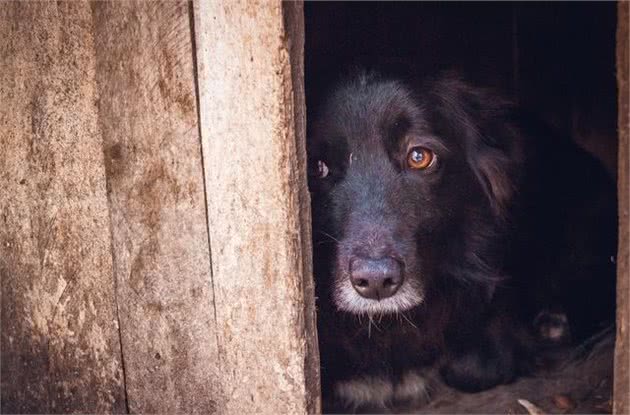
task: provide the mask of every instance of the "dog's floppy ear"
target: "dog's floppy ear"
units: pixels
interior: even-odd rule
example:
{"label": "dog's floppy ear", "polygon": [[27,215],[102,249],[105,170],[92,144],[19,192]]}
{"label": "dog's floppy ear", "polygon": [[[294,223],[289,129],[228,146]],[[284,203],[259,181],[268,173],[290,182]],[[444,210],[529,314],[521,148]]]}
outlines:
{"label": "dog's floppy ear", "polygon": [[504,215],[513,198],[519,179],[520,166],[523,161],[523,139],[515,121],[515,108],[510,102],[489,91],[472,87],[452,73],[432,82],[429,88],[431,98],[430,107],[438,115],[440,124],[463,143],[468,163],[479,181],[492,207],[498,215]]}

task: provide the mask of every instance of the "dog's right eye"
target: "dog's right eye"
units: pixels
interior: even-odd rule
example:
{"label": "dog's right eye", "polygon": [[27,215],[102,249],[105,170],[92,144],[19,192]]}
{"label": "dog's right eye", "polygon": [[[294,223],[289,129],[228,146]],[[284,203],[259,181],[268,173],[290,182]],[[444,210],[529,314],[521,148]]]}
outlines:
{"label": "dog's right eye", "polygon": [[407,158],[407,163],[410,168],[416,170],[421,170],[425,169],[429,167],[434,163],[435,157],[434,153],[430,150],[424,147],[418,146],[411,148],[408,153]]}
{"label": "dog's right eye", "polygon": [[320,160],[317,164],[318,165],[317,176],[318,178],[322,179],[327,177],[329,173],[329,169],[325,162],[324,162]]}

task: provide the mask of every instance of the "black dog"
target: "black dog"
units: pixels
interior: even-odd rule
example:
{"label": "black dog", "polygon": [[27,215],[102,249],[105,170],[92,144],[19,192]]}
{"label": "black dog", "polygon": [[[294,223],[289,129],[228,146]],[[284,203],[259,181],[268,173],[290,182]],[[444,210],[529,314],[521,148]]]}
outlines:
{"label": "black dog", "polygon": [[[309,132],[310,187],[313,195],[314,252],[318,300],[324,399],[330,410],[383,410],[389,406],[424,399],[427,372],[437,366],[444,382],[463,391],[478,391],[509,381],[527,370],[531,356],[544,341],[564,340],[569,332],[574,341],[586,337],[614,315],[614,257],[616,250],[616,216],[614,187],[598,162],[567,139],[555,136],[520,113],[512,104],[484,90],[475,89],[451,76],[415,88],[369,75],[360,75],[336,89],[321,108]],[[559,319],[569,325],[556,332],[545,324]]]}

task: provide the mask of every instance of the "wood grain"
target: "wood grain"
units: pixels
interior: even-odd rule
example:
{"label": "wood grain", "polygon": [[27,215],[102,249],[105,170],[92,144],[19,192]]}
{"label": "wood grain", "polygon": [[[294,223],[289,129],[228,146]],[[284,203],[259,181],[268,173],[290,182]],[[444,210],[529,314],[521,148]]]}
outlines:
{"label": "wood grain", "polygon": [[0,222],[1,332],[1,412],[8,413],[122,412],[126,410],[117,316],[116,311],[102,143],[97,121],[94,52],[91,10],[86,2],[3,2],[0,8],[0,146]]}
{"label": "wood grain", "polygon": [[122,340],[130,411],[142,413],[205,413],[222,412],[218,387],[217,344],[206,217],[204,186],[195,89],[190,8],[191,4],[185,1],[146,2],[142,1],[92,2],[96,44],[96,69],[99,91],[99,124],[103,133],[108,193],[111,212],[114,265],[120,309]]}
{"label": "wood grain", "polygon": [[320,374],[319,349],[316,322],[315,287],[312,275],[312,239],[310,193],[307,184],[306,121],[305,87],[304,82],[304,53],[305,39],[303,2],[283,2],[284,22],[288,40],[294,105],[295,144],[298,180],[295,184],[299,193],[299,217],[302,234],[302,241],[301,253],[305,274],[303,278],[304,324],[304,334],[306,342],[305,373],[308,413],[317,413],[321,412],[320,393],[321,384]]}
{"label": "wood grain", "polygon": [[[279,2],[242,0],[226,2],[195,2],[195,13],[202,141],[208,202],[208,213],[220,353],[220,363],[228,413],[309,413],[319,411],[318,368],[315,343],[308,199],[305,189],[304,112],[301,65],[303,27],[302,20],[290,20],[300,17],[302,6]],[[292,73],[292,65],[299,69]]]}
{"label": "wood grain", "polygon": [[617,54],[618,108],[618,122],[619,142],[618,165],[619,240],[617,260],[617,337],[615,349],[615,356],[614,413],[621,414],[630,413],[630,111],[629,52],[628,47],[630,18],[628,2],[618,2]]}

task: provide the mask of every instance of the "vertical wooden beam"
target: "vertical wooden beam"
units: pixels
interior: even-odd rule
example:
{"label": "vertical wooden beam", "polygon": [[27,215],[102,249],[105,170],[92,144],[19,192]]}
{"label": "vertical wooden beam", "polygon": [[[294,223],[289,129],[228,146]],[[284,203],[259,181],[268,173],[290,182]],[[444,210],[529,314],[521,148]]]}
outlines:
{"label": "vertical wooden beam", "polygon": [[291,2],[283,2],[284,21],[288,44],[293,94],[293,101],[297,173],[299,182],[297,190],[299,194],[299,217],[301,229],[301,255],[305,274],[302,281],[303,286],[304,327],[306,344],[305,373],[307,400],[307,406],[309,413],[320,412],[320,397],[321,393],[319,351],[316,321],[315,288],[312,273],[312,248],[310,195],[307,185],[306,122],[305,88],[304,81],[304,57],[305,35],[303,2],[295,1]]}
{"label": "vertical wooden beam", "polygon": [[222,380],[226,395],[226,413],[310,413],[319,411],[318,369],[314,316],[310,244],[309,196],[306,190],[302,50],[303,35],[302,4],[283,3],[279,1],[240,0],[229,2],[205,1],[195,2],[195,13],[202,141],[208,202],[208,213]]}
{"label": "vertical wooden beam", "polygon": [[614,395],[614,413],[621,414],[630,413],[630,108],[629,49],[630,3],[621,0],[618,4],[617,52],[618,110],[619,151],[618,156],[618,190],[619,212],[619,242],[617,260],[617,273],[618,277],[617,294],[617,334],[615,350]]}
{"label": "vertical wooden beam", "polygon": [[122,412],[126,409],[116,308],[101,135],[97,125],[94,48],[90,7],[86,2],[3,2],[0,6],[0,196],[1,344],[1,413]]}
{"label": "vertical wooden beam", "polygon": [[99,119],[104,138],[108,193],[111,211],[114,263],[121,318],[122,340],[130,411],[142,413],[222,413],[217,378],[217,348],[203,177],[194,74],[190,3],[186,1],[92,2],[97,56],[97,78],[100,92]]}

